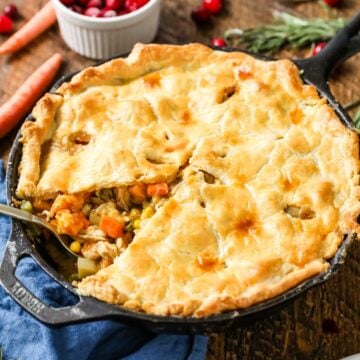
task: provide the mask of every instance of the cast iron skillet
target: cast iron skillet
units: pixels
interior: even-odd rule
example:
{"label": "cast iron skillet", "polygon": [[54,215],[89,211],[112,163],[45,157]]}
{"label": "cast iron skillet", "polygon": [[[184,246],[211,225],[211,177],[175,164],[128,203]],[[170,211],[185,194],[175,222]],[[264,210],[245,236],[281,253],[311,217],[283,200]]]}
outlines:
{"label": "cast iron skillet", "polygon": [[[93,298],[80,296],[78,304],[60,308],[56,308],[46,305],[29,291],[15,276],[15,270],[18,262],[22,257],[30,256],[55,280],[76,295],[75,290],[53,267],[41,253],[40,248],[29,240],[21,223],[14,219],[12,232],[6,248],[3,260],[0,266],[0,280],[3,286],[16,302],[40,321],[53,325],[60,325],[92,320],[110,318],[141,326],[156,332],[172,332],[179,333],[183,332],[198,333],[221,331],[230,326],[241,325],[274,312],[278,308],[285,306],[288,302],[312,287],[322,283],[335,274],[344,261],[347,250],[355,235],[345,236],[344,241],[330,262],[330,269],[306,281],[275,298],[263,302],[246,309],[241,309],[203,318],[181,318],[173,316],[166,317],[144,314],[101,302]],[[294,61],[300,70],[305,82],[314,85],[322,96],[327,99],[345,126],[355,131],[352,121],[330,92],[327,81],[329,74],[336,65],[360,51],[360,12],[349,23],[326,47],[319,55],[308,59]],[[10,204],[16,188],[18,176],[18,167],[22,150],[19,140],[20,136],[20,131],[15,140],[10,154],[7,172],[7,200]],[[62,83],[71,79],[73,74],[61,78],[54,86],[51,91],[55,91]],[[237,49],[223,48],[222,51],[240,51]],[[255,57],[265,60],[270,60],[254,54]]]}

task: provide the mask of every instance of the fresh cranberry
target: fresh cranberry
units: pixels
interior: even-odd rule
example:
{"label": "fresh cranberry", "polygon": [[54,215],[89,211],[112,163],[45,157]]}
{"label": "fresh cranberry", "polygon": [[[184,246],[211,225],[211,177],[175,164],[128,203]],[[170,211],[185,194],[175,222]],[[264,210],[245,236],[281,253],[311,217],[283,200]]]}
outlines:
{"label": "fresh cranberry", "polygon": [[224,39],[219,37],[216,37],[212,39],[211,43],[213,46],[222,47],[226,46],[226,43]]}
{"label": "fresh cranberry", "polygon": [[218,14],[216,13],[220,12],[222,5],[222,1],[220,0],[203,0],[202,7],[207,10],[211,13],[214,14]]}
{"label": "fresh cranberry", "polygon": [[84,15],[92,17],[97,17],[101,12],[101,10],[99,8],[95,7],[90,7],[86,9],[83,13]]}
{"label": "fresh cranberry", "polygon": [[314,48],[312,52],[313,57],[314,56],[321,52],[323,49],[327,44],[326,42],[321,42],[317,44]]}
{"label": "fresh cranberry", "polygon": [[135,11],[139,9],[145,5],[150,0],[125,0],[125,9],[131,12]]}
{"label": "fresh cranberry", "polygon": [[206,9],[204,7],[200,6],[191,12],[191,17],[193,21],[199,24],[201,24],[205,23],[209,21],[211,17],[211,13]]}
{"label": "fresh cranberry", "polygon": [[96,8],[101,9],[103,7],[103,3],[102,0],[89,0],[86,6],[88,7],[86,8]]}
{"label": "fresh cranberry", "polygon": [[87,7],[87,3],[88,5],[89,0],[77,0],[77,2],[80,6]]}
{"label": "fresh cranberry", "polygon": [[6,5],[3,11],[4,15],[6,15],[12,19],[16,19],[18,16],[18,10],[16,6],[17,5],[11,4],[7,4],[9,5]]}
{"label": "fresh cranberry", "polygon": [[131,12],[129,10],[125,9],[123,10],[117,12],[117,13],[119,16],[128,14]]}
{"label": "fresh cranberry", "polygon": [[123,0],[105,0],[105,5],[106,9],[118,11],[122,6],[124,2]]}
{"label": "fresh cranberry", "polygon": [[99,17],[103,17],[107,18],[117,16],[117,12],[115,10],[109,9],[106,9],[102,10],[98,16]]}
{"label": "fresh cranberry", "polygon": [[327,5],[331,7],[335,7],[341,4],[342,0],[323,0]]}
{"label": "fresh cranberry", "polygon": [[62,4],[68,7],[69,7],[75,4],[76,1],[74,0],[60,0]]}
{"label": "fresh cranberry", "polygon": [[71,10],[77,13],[82,14],[84,10],[83,9],[81,6],[77,5],[72,5],[70,8]]}
{"label": "fresh cranberry", "polygon": [[13,28],[13,22],[11,18],[6,15],[0,15],[0,33],[2,33],[2,34],[11,32]]}

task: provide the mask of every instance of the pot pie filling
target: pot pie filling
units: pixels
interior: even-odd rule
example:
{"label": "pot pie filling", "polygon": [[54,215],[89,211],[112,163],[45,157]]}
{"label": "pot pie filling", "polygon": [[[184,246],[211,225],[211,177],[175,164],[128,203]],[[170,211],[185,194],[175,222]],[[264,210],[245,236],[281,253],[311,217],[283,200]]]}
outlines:
{"label": "pot pie filling", "polygon": [[326,101],[320,98],[313,86],[303,84],[295,65],[287,60],[261,61],[243,53],[214,51],[202,45],[138,45],[126,59],[116,59],[94,68],[85,69],[51,95],[46,93],[33,110],[34,121],[25,122],[22,129],[23,155],[19,170],[19,180],[16,194],[23,206],[44,217],[57,227],[58,232],[71,236],[71,250],[81,253],[87,260],[79,265],[80,279],[77,286],[79,294],[93,296],[103,301],[152,314],[200,317],[249,306],[280,294],[328,268],[329,262],[345,237],[359,230],[359,184],[358,135],[342,124]]}
{"label": "pot pie filling", "polygon": [[168,183],[148,184],[138,183],[133,185],[75,194],[60,194],[53,200],[36,199],[32,201],[26,200],[17,203],[19,207],[36,215],[43,218],[53,225],[59,234],[70,236],[69,246],[70,250],[83,256],[86,260],[78,259],[78,274],[73,274],[72,279],[82,278],[112,264],[114,259],[130,244],[137,230],[141,228],[163,203],[163,199],[169,196],[169,187]]}

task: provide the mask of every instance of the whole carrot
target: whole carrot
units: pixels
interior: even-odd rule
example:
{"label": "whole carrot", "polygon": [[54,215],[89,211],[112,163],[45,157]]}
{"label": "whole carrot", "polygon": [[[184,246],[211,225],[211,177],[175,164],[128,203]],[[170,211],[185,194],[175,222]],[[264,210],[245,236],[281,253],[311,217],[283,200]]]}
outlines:
{"label": "whole carrot", "polygon": [[17,51],[32,41],[56,22],[56,17],[55,12],[51,3],[49,2],[37,13],[22,27],[3,43],[0,46],[0,55],[12,53]]}
{"label": "whole carrot", "polygon": [[0,108],[0,138],[4,136],[12,130],[15,126],[32,108],[54,78],[62,63],[63,59],[62,54],[55,54],[38,68],[20,87],[9,100],[4,103]]}

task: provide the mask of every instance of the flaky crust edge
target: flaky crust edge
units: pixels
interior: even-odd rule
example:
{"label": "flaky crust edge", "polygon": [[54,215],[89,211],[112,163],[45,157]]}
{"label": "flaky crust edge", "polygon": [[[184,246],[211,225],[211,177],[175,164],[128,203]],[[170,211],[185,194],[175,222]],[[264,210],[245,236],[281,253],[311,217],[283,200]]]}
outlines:
{"label": "flaky crust edge", "polygon": [[275,284],[262,285],[249,296],[232,297],[228,296],[215,296],[208,300],[203,302],[193,299],[179,303],[160,304],[152,303],[142,303],[138,301],[128,300],[125,294],[120,293],[112,286],[110,282],[103,282],[101,278],[97,278],[92,276],[85,278],[82,282],[79,294],[87,296],[94,296],[100,300],[117,305],[121,305],[132,310],[140,311],[161,316],[193,316],[197,318],[218,314],[222,312],[246,308],[282,294],[289,289],[299,284],[309,278],[328,269],[329,264],[320,260],[314,260],[303,268],[287,275],[279,282]]}

